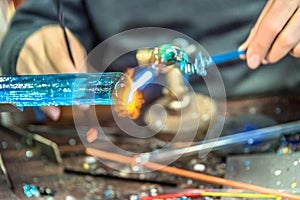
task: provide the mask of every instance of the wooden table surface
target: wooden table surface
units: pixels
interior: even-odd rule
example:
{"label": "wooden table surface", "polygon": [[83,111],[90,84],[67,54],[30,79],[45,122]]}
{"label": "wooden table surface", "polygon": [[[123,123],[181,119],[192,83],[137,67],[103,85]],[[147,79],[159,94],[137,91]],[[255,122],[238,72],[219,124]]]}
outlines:
{"label": "wooden table surface", "polygon": [[[48,126],[53,128],[58,131],[57,127],[61,127],[62,134],[50,134],[44,133],[43,135],[58,143],[63,159],[63,164],[57,164],[52,162],[42,155],[40,150],[36,145],[30,146],[21,138],[9,133],[6,129],[0,128],[0,149],[13,184],[16,189],[12,190],[9,189],[2,174],[0,174],[0,199],[26,199],[22,189],[24,183],[47,187],[57,190],[57,193],[53,199],[103,199],[104,192],[110,187],[114,188],[121,193],[119,199],[129,198],[129,195],[146,190],[150,190],[151,187],[174,188],[174,186],[167,185],[159,186],[159,184],[129,180],[125,180],[106,177],[97,177],[81,174],[65,173],[65,166],[76,165],[80,166],[82,161],[85,157],[84,152],[84,147],[75,133],[69,131],[73,124],[71,108],[63,108],[62,118],[57,123],[49,122],[32,126],[31,129]],[[300,95],[280,95],[282,96],[262,97],[230,100],[227,104],[227,117],[241,116],[249,114],[260,114],[274,119],[277,123],[281,123],[298,120],[300,119]],[[99,119],[109,124],[110,116],[109,107],[97,107],[97,113],[99,112]],[[48,196],[43,196],[38,198],[30,198],[33,199],[52,199]],[[172,180],[169,176],[165,180]],[[27,120],[23,120],[28,122],[28,118],[24,116]]]}

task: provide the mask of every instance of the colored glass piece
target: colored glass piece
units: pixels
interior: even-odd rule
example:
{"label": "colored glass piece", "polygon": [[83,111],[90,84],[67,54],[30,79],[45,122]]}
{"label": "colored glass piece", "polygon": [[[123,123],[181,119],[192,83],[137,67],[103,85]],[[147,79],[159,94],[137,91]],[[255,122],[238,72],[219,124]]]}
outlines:
{"label": "colored glass piece", "polygon": [[167,66],[177,64],[177,67],[182,71],[184,75],[188,75],[197,74],[203,76],[207,75],[206,68],[215,64],[231,60],[241,58],[239,57],[247,52],[244,50],[236,50],[223,53],[212,56],[206,56],[201,53],[203,52],[198,53],[195,58],[194,63],[191,63],[186,52],[178,47],[171,44],[165,44],[153,49],[154,64],[163,64]]}
{"label": "colored glass piece", "polygon": [[198,74],[199,75],[206,75],[206,72],[205,67],[212,64],[213,63],[210,57],[206,57],[202,56],[201,52],[197,55],[194,64],[190,63],[189,60],[187,53],[183,50],[178,47],[171,44],[164,44],[156,48],[154,48],[153,52],[155,60],[153,61],[157,64],[163,64],[167,66],[174,65],[172,64],[177,64],[177,67],[182,71],[184,75]]}
{"label": "colored glass piece", "polygon": [[25,184],[23,186],[23,191],[26,196],[26,197],[30,198],[28,197],[34,197],[32,196],[36,197],[39,197],[40,195],[40,193],[38,189],[35,185],[31,185]]}

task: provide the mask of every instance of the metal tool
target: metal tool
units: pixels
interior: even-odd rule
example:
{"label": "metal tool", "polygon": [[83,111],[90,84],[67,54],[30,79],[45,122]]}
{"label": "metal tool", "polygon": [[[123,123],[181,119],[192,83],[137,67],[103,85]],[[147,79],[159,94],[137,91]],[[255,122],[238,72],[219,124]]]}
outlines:
{"label": "metal tool", "polygon": [[71,60],[74,66],[75,66],[75,62],[72,51],[70,43],[66,30],[65,24],[65,20],[63,11],[62,4],[61,0],[56,0],[56,4],[58,13],[58,19],[61,27],[63,31],[64,36],[67,48],[69,56],[69,57]]}
{"label": "metal tool", "polygon": [[22,140],[26,141],[27,145],[34,145],[38,146],[41,151],[41,153],[47,157],[50,160],[54,162],[59,164],[62,163],[62,159],[60,151],[57,144],[49,139],[35,133],[32,133],[16,125],[11,124],[9,125],[1,124],[0,128],[4,130],[10,134],[14,135],[18,137]]}
{"label": "metal tool", "polygon": [[5,177],[6,182],[10,189],[14,189],[14,187],[12,183],[11,179],[9,175],[3,159],[0,151],[0,168],[2,172]]}

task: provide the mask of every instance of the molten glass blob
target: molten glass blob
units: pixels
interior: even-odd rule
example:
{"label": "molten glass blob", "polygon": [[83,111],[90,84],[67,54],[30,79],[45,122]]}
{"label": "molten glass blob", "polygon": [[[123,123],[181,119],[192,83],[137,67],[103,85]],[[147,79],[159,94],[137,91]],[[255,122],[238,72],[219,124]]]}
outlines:
{"label": "molten glass blob", "polygon": [[115,111],[122,117],[130,117],[131,119],[135,119],[139,117],[140,113],[140,110],[144,102],[143,96],[141,92],[135,87],[134,86],[133,78],[132,78],[134,73],[134,69],[128,69],[124,75],[123,83],[122,87],[119,87],[117,91],[114,99],[115,105]]}

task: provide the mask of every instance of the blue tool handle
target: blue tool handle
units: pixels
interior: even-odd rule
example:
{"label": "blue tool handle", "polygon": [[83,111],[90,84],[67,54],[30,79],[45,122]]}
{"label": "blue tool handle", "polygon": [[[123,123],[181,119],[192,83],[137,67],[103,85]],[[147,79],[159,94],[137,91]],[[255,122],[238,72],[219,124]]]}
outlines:
{"label": "blue tool handle", "polygon": [[243,56],[246,52],[246,50],[234,50],[232,51],[231,51],[215,55],[211,57],[214,63],[217,64],[228,61],[236,59],[239,59],[242,54]]}

